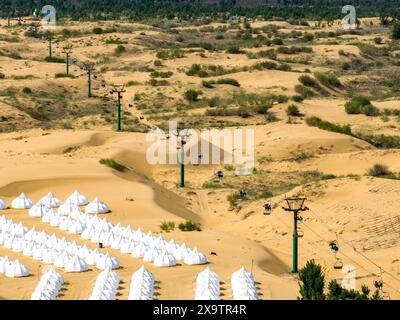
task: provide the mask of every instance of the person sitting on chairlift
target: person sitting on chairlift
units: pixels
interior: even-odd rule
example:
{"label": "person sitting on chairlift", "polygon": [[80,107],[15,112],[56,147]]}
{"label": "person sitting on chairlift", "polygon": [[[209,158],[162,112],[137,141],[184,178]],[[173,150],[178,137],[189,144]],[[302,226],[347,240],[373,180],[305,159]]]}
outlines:
{"label": "person sitting on chairlift", "polygon": [[272,208],[270,204],[269,203],[265,203],[263,207],[264,207],[264,215],[267,215],[271,214]]}
{"label": "person sitting on chairlift", "polygon": [[239,193],[241,199],[244,199],[246,196],[246,191],[243,189],[241,189]]}
{"label": "person sitting on chairlift", "polygon": [[379,290],[381,290],[383,287],[383,282],[381,281],[375,280],[374,283],[374,287]]}

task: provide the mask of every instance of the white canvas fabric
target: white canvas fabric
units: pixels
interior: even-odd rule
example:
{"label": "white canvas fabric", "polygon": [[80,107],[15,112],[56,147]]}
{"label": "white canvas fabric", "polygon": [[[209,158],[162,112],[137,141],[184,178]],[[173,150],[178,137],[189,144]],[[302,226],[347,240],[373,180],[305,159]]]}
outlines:
{"label": "white canvas fabric", "polygon": [[97,277],[96,282],[89,300],[115,300],[117,291],[120,283],[120,279],[117,273],[110,268],[106,267]]}
{"label": "white canvas fabric", "polygon": [[85,213],[98,214],[104,214],[109,212],[110,211],[107,205],[103,202],[97,197],[94,200],[86,206]]}
{"label": "white canvas fabric", "polygon": [[66,201],[69,201],[73,203],[78,206],[84,206],[88,204],[89,203],[87,197],[81,194],[80,194],[78,190],[75,190],[67,199]]}
{"label": "white canvas fabric", "polygon": [[61,201],[51,192],[49,192],[46,196],[41,199],[40,201],[48,207],[51,208],[57,208],[61,205]]}
{"label": "white canvas fabric", "polygon": [[154,295],[154,284],[155,282],[153,274],[147,270],[142,266],[139,270],[132,275],[129,295],[128,300],[152,300]]}
{"label": "white canvas fabric", "polygon": [[19,262],[19,260],[16,260],[10,264],[7,268],[5,272],[5,275],[8,277],[13,277],[11,278],[18,277],[25,277],[29,275],[30,274],[28,270],[24,265]]}
{"label": "white canvas fabric", "polygon": [[196,281],[196,285],[195,300],[220,300],[220,281],[218,275],[214,272],[208,267],[206,269],[198,274]]}
{"label": "white canvas fabric", "polygon": [[67,200],[66,202],[59,207],[57,211],[60,215],[69,216],[75,212],[80,212],[79,206],[71,200]]}
{"label": "white canvas fabric", "polygon": [[31,297],[31,300],[55,300],[58,295],[61,288],[64,282],[63,277],[53,269],[49,269],[45,274],[43,274]]}
{"label": "white canvas fabric", "polygon": [[27,197],[23,192],[22,194],[13,200],[11,206],[15,209],[30,209],[33,205],[33,204],[32,200]]}
{"label": "white canvas fabric", "polygon": [[66,263],[65,264],[65,271],[68,272],[83,272],[88,270],[88,267],[85,261],[83,260],[82,260],[77,254],[72,257],[67,259]]}
{"label": "white canvas fabric", "polygon": [[96,263],[96,268],[102,270],[104,270],[108,268],[112,269],[116,269],[120,267],[119,263],[116,258],[115,258],[108,253],[108,252],[104,255],[99,257]]}
{"label": "white canvas fabric", "polygon": [[185,264],[192,265],[198,265],[205,264],[208,262],[207,259],[204,254],[197,250],[197,248],[195,248],[189,254],[185,256],[184,261]]}
{"label": "white canvas fabric", "polygon": [[154,260],[154,265],[160,267],[169,267],[176,266],[176,261],[175,257],[167,252],[164,251],[163,253],[157,256]]}
{"label": "white canvas fabric", "polygon": [[258,296],[257,291],[252,273],[248,271],[242,266],[239,270],[233,273],[231,279],[231,283],[233,294],[234,300],[257,300]]}
{"label": "white canvas fabric", "polygon": [[4,210],[8,208],[7,204],[6,203],[3,199],[0,198],[0,210]]}
{"label": "white canvas fabric", "polygon": [[41,217],[46,214],[49,213],[50,209],[50,208],[40,201],[38,203],[32,206],[29,210],[29,216],[34,217]]}

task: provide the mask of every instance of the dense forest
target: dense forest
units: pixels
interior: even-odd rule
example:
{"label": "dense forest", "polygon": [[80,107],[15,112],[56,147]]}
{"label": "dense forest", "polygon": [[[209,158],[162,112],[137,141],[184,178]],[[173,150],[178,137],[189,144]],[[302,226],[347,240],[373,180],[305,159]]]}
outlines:
{"label": "dense forest", "polygon": [[383,16],[400,17],[398,0],[52,0],[1,0],[0,5],[0,13],[1,17],[14,16],[30,16],[35,9],[39,9],[45,5],[50,4],[56,8],[58,17],[68,17],[74,20],[95,20],[116,19],[145,20],[157,18],[171,19],[176,18],[186,20],[201,18],[220,19],[227,19],[231,16],[261,17],[265,19],[279,18],[284,19],[336,19],[342,17],[341,8],[348,4],[356,6],[358,16]]}

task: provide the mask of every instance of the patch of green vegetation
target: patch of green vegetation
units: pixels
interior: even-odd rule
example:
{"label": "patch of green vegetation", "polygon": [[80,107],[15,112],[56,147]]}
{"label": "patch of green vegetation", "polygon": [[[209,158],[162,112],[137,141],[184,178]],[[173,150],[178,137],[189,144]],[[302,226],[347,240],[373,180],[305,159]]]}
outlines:
{"label": "patch of green vegetation", "polygon": [[72,153],[80,149],[80,146],[72,146],[68,147],[65,149],[63,151],[64,154]]}
{"label": "patch of green vegetation", "polygon": [[173,74],[173,72],[172,71],[162,72],[156,71],[152,71],[154,72],[151,72],[150,76],[153,78],[170,78]]}
{"label": "patch of green vegetation", "polygon": [[56,79],[61,78],[69,78],[73,79],[76,77],[72,74],[60,73],[56,73],[55,76]]}
{"label": "patch of green vegetation", "polygon": [[181,231],[187,232],[194,231],[202,231],[201,229],[201,225],[198,223],[194,222],[190,220],[179,224],[178,227]]}
{"label": "patch of green vegetation", "polygon": [[45,59],[46,62],[55,63],[65,63],[65,60],[63,58],[53,57],[47,56]]}
{"label": "patch of green vegetation", "polygon": [[118,162],[113,159],[101,159],[99,162],[99,163],[116,170],[120,172],[125,172],[123,171],[127,170],[127,167],[122,164]]}
{"label": "patch of green vegetation", "polygon": [[346,102],[345,107],[346,113],[349,114],[364,114],[368,116],[376,116],[380,115],[380,111],[374,106],[372,104],[369,98],[365,96],[354,96],[350,101]]}
{"label": "patch of green vegetation", "polygon": [[300,116],[301,114],[297,106],[293,104],[292,104],[288,106],[286,111],[287,115],[292,116]]}
{"label": "patch of green vegetation", "polygon": [[179,49],[170,49],[168,50],[161,50],[157,52],[156,56],[157,58],[162,60],[175,59],[182,58],[185,56],[183,51]]}
{"label": "patch of green vegetation", "polygon": [[331,73],[329,73],[315,72],[314,75],[317,80],[323,85],[330,87],[339,88],[343,86],[338,78],[338,77]]}
{"label": "patch of green vegetation", "polygon": [[176,225],[175,222],[171,221],[163,221],[160,225],[160,229],[163,231],[169,232],[174,230]]}

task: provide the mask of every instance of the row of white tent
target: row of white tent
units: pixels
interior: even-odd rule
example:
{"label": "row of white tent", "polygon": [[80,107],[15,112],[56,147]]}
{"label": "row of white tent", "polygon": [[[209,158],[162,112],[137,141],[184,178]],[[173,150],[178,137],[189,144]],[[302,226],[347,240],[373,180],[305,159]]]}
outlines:
{"label": "row of white tent", "polygon": [[132,275],[128,300],[152,300],[154,295],[154,288],[155,280],[153,274],[146,269],[143,265],[139,270]]}
{"label": "row of white tent", "polygon": [[120,283],[120,279],[117,273],[110,268],[107,268],[99,274],[96,280],[96,282],[89,300],[115,300],[118,288]]}
{"label": "row of white tent", "polygon": [[217,274],[208,267],[197,275],[196,283],[195,300],[220,300],[220,280]]}
{"label": "row of white tent", "polygon": [[61,288],[64,283],[64,279],[55,269],[51,268],[46,273],[42,275],[31,297],[31,300],[55,300],[59,293]]}
{"label": "row of white tent", "polygon": [[[31,216],[40,217],[52,209],[58,208],[57,211],[61,214],[67,214],[72,211],[80,211],[80,206],[85,206],[85,212],[95,214],[104,214],[110,212],[109,207],[96,196],[93,201],[89,203],[87,197],[79,193],[76,189],[66,200],[63,204],[54,194],[50,192],[35,204],[25,193],[21,193],[18,197],[12,200],[11,207],[15,209],[29,209],[29,213]],[[8,208],[6,202],[2,199],[0,199],[0,211]]]}
{"label": "row of white tent", "polygon": [[186,264],[190,265],[207,264],[207,259],[204,254],[197,250],[197,248],[192,249],[183,244],[179,245],[173,240],[167,241],[161,236],[156,237],[151,232],[145,233],[139,229],[133,231],[129,224],[126,228],[120,224],[114,225],[105,218],[100,218],[96,215],[92,215],[82,212],[71,203],[67,203],[64,207],[62,205],[56,213],[53,209],[43,211],[42,204],[36,207],[32,207],[31,210],[35,209],[35,212],[30,212],[31,216],[41,216],[42,222],[49,224],[71,234],[80,234],[83,239],[88,240],[94,243],[101,243],[105,246],[133,256],[137,258],[143,258],[144,261],[154,263],[154,265],[161,267],[168,267],[175,266],[178,261],[182,261]]}
{"label": "row of white tent", "polygon": [[6,276],[11,278],[20,277],[25,277],[30,275],[30,273],[26,266],[25,266],[17,260],[13,261],[11,260],[6,256],[4,257],[0,257],[0,273],[5,275]]}
{"label": "row of white tent", "polygon": [[64,268],[66,272],[82,272],[87,271],[89,265],[96,266],[97,269],[103,270],[109,267],[114,269],[119,268],[119,264],[117,260],[107,252],[106,254],[99,252],[97,248],[93,250],[89,249],[86,245],[78,245],[75,241],[71,242],[63,238],[59,238],[54,234],[50,236],[44,231],[38,232],[35,228],[29,229],[25,227],[22,223],[17,224],[3,216],[0,216],[0,244],[7,248],[24,255],[29,256],[36,260],[42,261],[46,264],[51,264],[58,268]]}
{"label": "row of white tent", "polygon": [[[258,296],[256,287],[252,273],[248,271],[242,266],[239,270],[233,273],[231,280],[231,284],[233,296],[233,300],[257,300]],[[208,267],[203,271],[199,273],[197,277],[196,283],[195,300],[220,300],[220,280],[217,274]]]}

